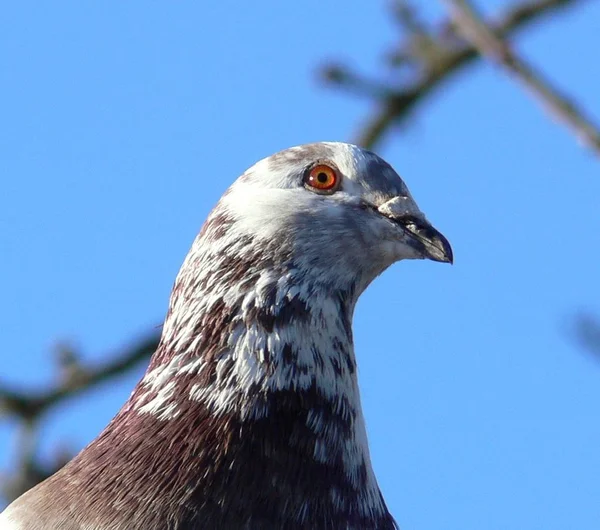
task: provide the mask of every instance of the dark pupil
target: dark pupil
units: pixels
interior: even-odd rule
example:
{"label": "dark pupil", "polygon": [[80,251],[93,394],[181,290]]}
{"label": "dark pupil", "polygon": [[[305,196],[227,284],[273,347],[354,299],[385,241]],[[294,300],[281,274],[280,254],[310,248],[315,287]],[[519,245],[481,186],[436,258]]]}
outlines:
{"label": "dark pupil", "polygon": [[317,180],[322,184],[323,184],[327,183],[328,179],[328,175],[326,173],[322,172],[319,172],[317,176]]}

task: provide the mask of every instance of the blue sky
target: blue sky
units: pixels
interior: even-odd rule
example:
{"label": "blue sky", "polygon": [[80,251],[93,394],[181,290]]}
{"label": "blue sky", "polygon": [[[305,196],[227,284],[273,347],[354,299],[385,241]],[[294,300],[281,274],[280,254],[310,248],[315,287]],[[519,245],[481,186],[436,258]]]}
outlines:
{"label": "blue sky", "polygon": [[[384,52],[398,39],[383,3],[306,0],[300,3],[252,2],[14,2],[4,5],[0,29],[1,156],[0,161],[0,337],[3,349],[0,379],[25,388],[48,383],[54,376],[49,350],[61,339],[80,347],[86,359],[96,360],[161,323],[173,280],[191,242],[213,204],[233,180],[256,160],[290,145],[321,140],[349,140],[371,108],[370,103],[321,87],[314,72],[326,59],[341,59],[367,72],[378,73]],[[480,65],[446,84],[416,115],[411,127],[391,135],[378,151],[401,172],[428,218],[453,242],[456,264],[452,267],[426,262],[397,263],[362,296],[354,319],[363,400],[374,464],[385,498],[403,530],[597,529],[600,522],[600,366],[577,347],[572,334],[573,315],[582,308],[600,314],[599,248],[600,160],[582,148],[514,83],[490,65]],[[518,38],[519,49],[600,120],[600,71],[597,67],[600,29],[600,2],[589,2],[554,21],[538,25]],[[64,444],[76,450],[93,438],[124,402],[140,373],[99,389],[54,413],[43,426],[42,450],[47,456]],[[14,425],[0,424],[0,468],[9,468]],[[430,3],[427,15],[438,16],[438,3]],[[504,4],[499,1],[482,3],[490,9]]]}

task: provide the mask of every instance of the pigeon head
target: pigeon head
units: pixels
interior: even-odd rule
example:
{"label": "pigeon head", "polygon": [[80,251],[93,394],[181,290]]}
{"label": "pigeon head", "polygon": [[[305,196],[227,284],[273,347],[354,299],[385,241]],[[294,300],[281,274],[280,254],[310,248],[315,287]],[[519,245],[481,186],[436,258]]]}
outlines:
{"label": "pigeon head", "polygon": [[374,153],[349,144],[339,143],[316,143],[291,148],[259,161],[234,183],[220,202],[214,214],[234,221],[230,237],[249,236],[259,245],[275,245],[287,251],[279,255],[317,280],[337,285],[356,283],[362,288],[385,269],[398,260],[427,258],[439,261],[452,261],[452,252],[448,241],[429,224],[410,194],[405,184],[391,166]]}
{"label": "pigeon head", "polygon": [[126,530],[130,528],[188,530],[215,528],[234,529],[392,530],[397,528],[380,492],[371,463],[360,399],[352,334],[352,316],[357,297],[377,275],[398,260],[423,258],[452,263],[452,250],[447,240],[427,222],[398,174],[377,155],[350,144],[319,143],[290,148],[258,162],[233,183],[210,213],[177,275],[158,347],[145,374],[121,410],[98,437],[59,472],[20,498],[0,518],[1,528]]}

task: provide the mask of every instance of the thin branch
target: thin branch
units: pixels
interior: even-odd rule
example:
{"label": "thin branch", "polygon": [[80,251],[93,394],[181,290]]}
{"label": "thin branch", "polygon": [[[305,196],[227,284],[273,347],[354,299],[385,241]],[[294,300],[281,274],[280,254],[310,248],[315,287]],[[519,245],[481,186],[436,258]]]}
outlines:
{"label": "thin branch", "polygon": [[20,390],[10,389],[4,385],[0,385],[0,413],[12,415],[24,420],[30,421],[36,419],[49,409],[60,403],[128,371],[143,361],[147,360],[157,347],[159,338],[157,334],[152,334],[131,347],[115,355],[110,356],[110,361],[94,366],[78,366],[78,369],[73,371],[71,377],[63,378],[56,386],[42,391]]}
{"label": "thin branch", "polygon": [[[372,149],[392,127],[408,119],[419,103],[429,96],[444,83],[480,56],[476,47],[460,38],[456,34],[452,20],[448,20],[440,24],[437,32],[430,32],[427,54],[415,56],[415,50],[421,49],[415,38],[423,38],[408,28],[404,28],[408,39],[389,56],[396,57],[414,57],[419,63],[419,68],[413,68],[414,74],[410,79],[403,80],[400,86],[392,86],[383,92],[383,97],[374,98],[379,106],[361,128],[354,142]],[[534,0],[522,2],[508,9],[492,23],[493,32],[500,37],[512,35],[525,28],[562,9],[582,4],[585,0]],[[338,74],[337,78],[327,78],[328,82],[340,88],[355,91],[361,87],[384,86],[386,84],[363,79],[357,74],[338,67]],[[363,94],[372,97],[374,92],[365,90]]]}
{"label": "thin branch", "polygon": [[37,447],[40,422],[49,410],[82,393],[113,378],[128,372],[140,363],[147,361],[158,345],[159,337],[156,332],[115,355],[108,356],[111,360],[95,366],[85,366],[81,364],[76,353],[71,349],[61,345],[57,352],[60,375],[58,382],[51,388],[39,391],[17,390],[0,385],[0,414],[14,416],[17,420],[15,454],[12,459],[14,472],[0,474],[0,494],[9,501],[17,497],[61,468],[73,455],[68,451],[60,451],[50,463],[43,463],[37,454]]}
{"label": "thin branch", "polygon": [[600,319],[596,318],[588,313],[581,313],[575,321],[576,326],[575,330],[577,339],[584,349],[592,355],[594,359],[600,361]]}
{"label": "thin branch", "polygon": [[449,7],[456,25],[464,37],[482,54],[503,68],[521,83],[546,107],[550,114],[570,128],[580,141],[594,151],[596,155],[600,156],[600,130],[584,114],[583,110],[577,107],[574,103],[551,84],[542,74],[529,64],[512,49],[508,42],[496,33],[482,18],[472,4],[467,0],[442,0]]}
{"label": "thin branch", "polygon": [[25,420],[20,422],[16,430],[15,449],[11,467],[15,470],[11,473],[0,472],[0,494],[9,501],[16,498],[53,474],[65,465],[73,456],[72,451],[60,450],[55,453],[50,463],[42,463],[37,453],[37,448],[39,436],[38,429],[39,420],[31,421]]}

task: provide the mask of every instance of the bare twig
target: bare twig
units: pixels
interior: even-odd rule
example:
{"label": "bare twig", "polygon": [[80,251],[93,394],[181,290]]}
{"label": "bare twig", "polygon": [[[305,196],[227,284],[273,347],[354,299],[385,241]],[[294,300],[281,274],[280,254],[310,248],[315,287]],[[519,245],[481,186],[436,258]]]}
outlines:
{"label": "bare twig", "polygon": [[60,376],[55,385],[45,390],[15,390],[0,384],[0,414],[11,416],[17,419],[15,451],[10,472],[0,473],[0,492],[5,499],[12,500],[58,470],[71,458],[70,451],[62,451],[49,463],[42,462],[37,454],[38,430],[40,422],[49,410],[78,395],[129,371],[142,362],[147,361],[158,345],[159,335],[155,333],[115,355],[108,356],[111,360],[95,366],[86,366],[81,364],[75,351],[62,345],[57,351]]}
{"label": "bare twig", "polygon": [[[454,23],[449,20],[439,25],[437,31],[429,33],[427,53],[415,55],[415,50],[422,50],[423,30],[415,33],[414,28],[405,28],[406,39],[401,44],[399,48],[389,55],[393,57],[410,57],[419,64],[411,70],[414,75],[395,86],[379,89],[379,97],[374,98],[378,106],[360,130],[355,139],[356,143],[370,148],[374,147],[393,126],[407,120],[420,102],[424,100],[445,82],[480,56],[477,48],[459,37],[454,30]],[[584,0],[528,0],[512,6],[492,22],[491,26],[498,37],[506,37],[562,9],[582,4]],[[360,92],[361,87],[386,87],[385,83],[366,80],[360,75],[337,66],[338,77],[326,79],[329,83],[341,88]],[[364,90],[363,94],[373,98],[373,90]],[[412,21],[417,17],[413,6]],[[405,19],[396,16],[400,23]],[[420,39],[418,43],[414,39]]]}
{"label": "bare twig", "polygon": [[503,68],[525,86],[547,109],[554,117],[568,126],[581,141],[600,156],[600,131],[571,100],[561,93],[536,69],[516,53],[505,39],[498,34],[485,22],[471,3],[467,0],[442,0],[449,7],[456,25],[462,34],[479,52]]}
{"label": "bare twig", "polygon": [[60,380],[57,385],[42,391],[26,390],[22,391],[8,388],[4,385],[0,385],[0,410],[2,414],[15,416],[24,420],[32,420],[40,416],[50,408],[60,404],[64,401],[92,388],[128,371],[143,361],[147,360],[157,347],[158,343],[158,334],[152,334],[131,347],[126,349],[118,354],[109,356],[110,361],[94,366],[87,367],[79,366],[72,376]]}
{"label": "bare twig", "polygon": [[576,326],[575,330],[577,339],[587,352],[591,353],[596,360],[600,361],[600,320],[587,313],[581,313],[576,320]]}
{"label": "bare twig", "polygon": [[37,484],[62,466],[63,464],[58,465],[44,466],[38,459],[36,455],[37,451],[38,434],[37,421],[31,420],[24,420],[17,426],[15,448],[12,467],[14,470],[11,474],[3,473],[0,476],[0,492],[6,499],[13,499]]}

